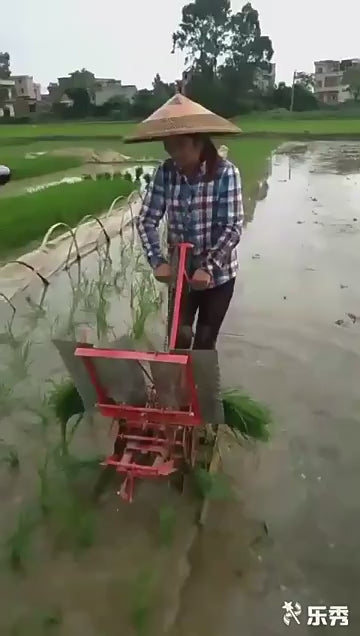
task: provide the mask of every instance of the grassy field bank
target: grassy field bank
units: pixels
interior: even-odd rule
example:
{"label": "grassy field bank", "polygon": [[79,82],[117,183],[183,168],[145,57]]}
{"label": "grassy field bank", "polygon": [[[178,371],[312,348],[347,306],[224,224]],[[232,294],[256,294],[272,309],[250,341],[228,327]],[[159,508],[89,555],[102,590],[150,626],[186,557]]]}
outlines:
{"label": "grassy field bank", "polygon": [[[235,118],[235,122],[240,126],[245,134],[258,133],[289,135],[296,135],[303,134],[336,136],[341,135],[352,135],[360,137],[360,118],[344,118],[338,117],[334,114],[333,118],[327,117],[323,118],[313,115],[314,119],[305,119],[300,113],[299,116],[288,116],[281,118],[273,118],[265,115],[261,116],[249,115]],[[20,125],[0,125],[0,144],[13,139],[60,138],[64,139],[69,138],[87,139],[96,138],[121,138],[127,136],[132,130],[135,124],[131,122],[73,122],[69,123],[28,124]]]}
{"label": "grassy field bank", "polygon": [[83,163],[81,159],[74,157],[54,157],[47,155],[43,155],[32,158],[26,158],[24,153],[20,153],[16,145],[13,151],[4,153],[0,149],[0,159],[1,163],[7,166],[11,166],[12,176],[12,180],[18,180],[41,176],[66,170],[79,166]]}
{"label": "grassy field bank", "polygon": [[[113,181],[107,180],[90,181],[74,184],[64,184],[31,194],[7,197],[5,188],[0,199],[0,257],[8,254],[13,250],[27,246],[31,241],[40,240],[51,225],[60,221],[74,225],[86,214],[103,212],[109,206],[115,197],[128,194],[135,185],[118,178]],[[278,143],[273,139],[241,139],[228,142],[230,158],[240,169],[242,174],[246,217],[251,220],[257,192],[257,183],[264,177],[267,159]],[[141,144],[127,147],[126,151],[136,151],[136,157],[151,156],[158,158],[166,157],[162,144],[158,144]],[[38,161],[23,159],[24,148],[16,145],[13,150],[13,157],[21,166],[21,161],[31,163]],[[44,170],[48,161],[48,167],[54,166],[53,157],[42,156]],[[121,152],[126,152],[122,142],[110,146]],[[8,164],[13,168],[11,159]]]}
{"label": "grassy field bank", "polygon": [[58,222],[63,222],[73,226],[87,214],[94,214],[99,213],[107,209],[115,198],[121,195],[128,196],[134,188],[134,184],[124,179],[117,178],[112,181],[105,180],[93,181],[89,180],[73,184],[65,184],[49,188],[35,193],[0,199],[0,257],[7,255],[10,251],[25,246],[34,240],[42,238],[50,226]]}

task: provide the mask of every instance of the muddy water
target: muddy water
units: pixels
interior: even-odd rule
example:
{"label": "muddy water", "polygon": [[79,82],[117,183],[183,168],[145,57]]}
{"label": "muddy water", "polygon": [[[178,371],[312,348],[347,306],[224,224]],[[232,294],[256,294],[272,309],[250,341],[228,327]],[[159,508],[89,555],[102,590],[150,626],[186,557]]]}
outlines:
{"label": "muddy water", "polygon": [[[234,498],[211,506],[208,523],[191,549],[191,575],[184,589],[174,635],[277,636],[290,630],[282,622],[283,601],[298,601],[304,608],[297,631],[306,634],[306,605],[347,605],[350,609],[349,633],[359,633],[360,618],[357,600],[360,559],[359,533],[360,511],[356,492],[360,450],[359,343],[360,289],[358,283],[360,221],[356,221],[360,189],[360,175],[353,163],[360,154],[360,146],[318,143],[302,157],[275,156],[266,199],[258,202],[253,221],[247,226],[240,249],[241,273],[219,346],[224,386],[242,385],[251,395],[270,404],[275,422],[271,443],[263,447],[223,447],[223,462],[233,484]],[[179,579],[179,555],[187,550],[191,535],[193,506],[164,490],[141,491],[139,505],[120,509],[115,493],[106,499],[98,519],[98,533],[93,547],[79,557],[67,552],[54,555],[48,533],[37,535],[27,557],[27,576],[16,577],[5,563],[0,575],[0,633],[41,634],[47,617],[61,609],[60,633],[69,636],[85,633],[97,636],[136,633],[128,612],[140,609],[133,599],[146,596],[142,588],[133,588],[134,575],[144,582],[148,568],[160,578],[151,599],[156,633],[160,633],[159,609],[166,605],[175,611],[177,603],[169,593]],[[1,302],[1,340],[2,382],[9,383],[24,366],[22,381],[18,375],[9,415],[2,406],[1,437],[18,448],[22,467],[18,476],[2,465],[1,508],[1,535],[8,536],[25,504],[36,501],[38,486],[36,470],[44,443],[43,429],[17,401],[25,396],[32,401],[47,379],[56,379],[65,374],[60,360],[49,344],[52,333],[79,336],[87,327],[94,339],[107,340],[126,332],[131,321],[128,298],[121,287],[113,293],[117,273],[123,268],[122,246],[114,241],[106,270],[104,256],[94,254],[82,264],[80,278],[75,268],[53,280],[41,306],[41,284],[34,284],[29,299],[18,298],[11,333],[6,325],[12,312]],[[109,440],[97,426],[75,440],[75,452],[86,458],[109,451]],[[171,548],[158,547],[158,507],[175,505],[176,531]],[[157,316],[148,330],[157,347],[161,345],[163,329]],[[19,343],[32,342],[30,356],[18,357]],[[352,152],[346,173],[336,161]],[[106,281],[105,289],[91,281]],[[49,435],[51,442],[57,433],[51,427]],[[331,627],[335,635],[341,626]],[[32,426],[31,435],[23,431]]]}
{"label": "muddy water", "polygon": [[[304,158],[275,157],[267,200],[258,203],[254,220],[245,233],[241,248],[241,270],[234,299],[221,338],[223,384],[240,383],[249,393],[271,405],[275,419],[272,442],[254,452],[234,453],[225,462],[238,496],[237,503],[213,505],[211,518],[193,554],[192,579],[185,592],[176,635],[277,636],[291,632],[307,634],[307,605],[342,605],[350,607],[350,621],[347,633],[358,634],[360,626],[358,595],[360,580],[360,508],[356,485],[359,481],[360,451],[360,323],[355,317],[360,315],[360,287],[358,281],[360,261],[360,195],[359,144],[313,144]],[[285,601],[299,602],[302,607],[301,624],[284,625],[282,606]],[[336,635],[344,628],[337,624],[326,628]]]}

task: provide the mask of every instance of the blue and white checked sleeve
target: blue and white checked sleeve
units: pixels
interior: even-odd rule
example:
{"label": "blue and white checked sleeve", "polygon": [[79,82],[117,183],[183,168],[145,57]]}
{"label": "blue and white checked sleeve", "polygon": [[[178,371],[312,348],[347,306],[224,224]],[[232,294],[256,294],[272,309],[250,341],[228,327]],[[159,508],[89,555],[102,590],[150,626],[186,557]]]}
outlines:
{"label": "blue and white checked sleeve", "polygon": [[215,246],[207,253],[204,264],[204,268],[212,275],[214,267],[222,268],[228,260],[229,256],[239,242],[241,237],[244,217],[243,209],[241,179],[239,171],[232,163],[226,169],[221,180],[220,191],[218,203],[218,219],[222,227],[222,231]]}
{"label": "blue and white checked sleeve", "polygon": [[154,270],[159,265],[166,262],[161,253],[160,240],[158,229],[160,221],[164,215],[166,208],[164,182],[164,173],[163,166],[159,166],[152,181],[149,185],[145,196],[141,210],[136,220],[136,225],[143,248],[149,263]]}

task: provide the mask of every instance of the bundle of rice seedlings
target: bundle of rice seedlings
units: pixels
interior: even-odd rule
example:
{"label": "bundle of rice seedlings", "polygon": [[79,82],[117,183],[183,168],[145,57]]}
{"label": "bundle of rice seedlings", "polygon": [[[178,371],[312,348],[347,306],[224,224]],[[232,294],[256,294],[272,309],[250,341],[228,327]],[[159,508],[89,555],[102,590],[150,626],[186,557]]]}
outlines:
{"label": "bundle of rice seedlings", "polygon": [[226,425],[234,431],[246,438],[252,438],[257,440],[266,441],[269,439],[270,433],[269,429],[272,422],[271,414],[268,408],[264,405],[255,401],[239,390],[234,389],[223,392],[222,399]]}
{"label": "bundle of rice seedlings", "polygon": [[64,446],[66,445],[67,439],[67,424],[71,417],[75,415],[81,416],[84,412],[84,405],[82,399],[77,390],[74,383],[71,379],[67,379],[55,386],[49,397],[49,404],[53,409],[61,427],[61,435]]}
{"label": "bundle of rice seedlings", "polygon": [[[264,405],[254,400],[238,389],[233,389],[222,392],[222,399],[226,425],[234,431],[246,438],[251,438],[263,441],[268,441],[270,434],[270,427],[272,423],[272,418],[270,410]],[[54,390],[51,396],[50,400],[55,411],[56,416],[61,424],[63,440],[66,441],[66,431],[67,423],[73,415],[81,415],[84,411],[84,406],[75,386],[72,380],[70,379],[65,381]]]}

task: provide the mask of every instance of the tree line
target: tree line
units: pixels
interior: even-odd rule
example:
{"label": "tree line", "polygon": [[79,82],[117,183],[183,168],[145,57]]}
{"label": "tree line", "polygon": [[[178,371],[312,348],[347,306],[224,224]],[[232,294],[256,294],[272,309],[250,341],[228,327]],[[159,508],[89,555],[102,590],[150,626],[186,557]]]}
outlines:
{"label": "tree line", "polygon": [[[210,109],[228,118],[256,110],[289,109],[292,99],[292,88],[282,83],[265,90],[260,79],[271,71],[271,63],[274,53],[273,45],[270,37],[262,32],[259,13],[249,1],[239,12],[232,11],[230,0],[194,0],[184,6],[178,28],[172,35],[172,52],[181,51],[185,59],[186,95]],[[145,118],[176,92],[176,83],[165,83],[157,73],[150,89],[139,90],[131,102],[119,96],[114,96],[101,106],[95,106],[86,88],[73,88],[65,91],[73,105],[58,103],[53,104],[53,115],[62,118],[76,118],[95,117],[125,120]],[[319,106],[305,76],[296,81],[294,99],[294,110],[313,110]]]}
{"label": "tree line", "polygon": [[[270,86],[269,90],[262,90],[260,78],[270,71],[274,51],[272,42],[269,36],[262,33],[259,13],[249,2],[238,12],[232,12],[230,0],[195,0],[183,7],[181,20],[176,32],[172,34],[173,53],[178,50],[185,54],[186,95],[210,109],[226,117],[231,117],[255,110],[290,109],[292,88],[282,83],[277,86]],[[109,116],[121,119],[136,119],[146,117],[176,92],[176,83],[165,83],[157,73],[150,89],[139,90],[131,103],[118,97],[114,97],[101,107],[93,107],[89,99],[79,89],[73,90],[69,96],[74,102],[73,107],[64,111],[64,116],[94,116],[105,117]],[[317,102],[312,91],[304,81],[298,80],[295,85],[294,110],[309,110],[317,108]]]}

